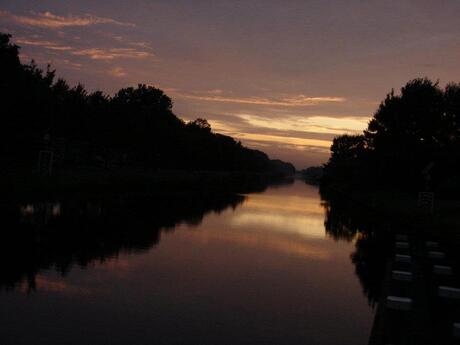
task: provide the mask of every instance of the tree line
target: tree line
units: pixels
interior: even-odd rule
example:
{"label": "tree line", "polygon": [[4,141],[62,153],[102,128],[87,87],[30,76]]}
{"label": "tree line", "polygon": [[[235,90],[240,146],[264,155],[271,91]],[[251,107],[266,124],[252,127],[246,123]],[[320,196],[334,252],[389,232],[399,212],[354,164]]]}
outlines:
{"label": "tree line", "polygon": [[186,123],[173,113],[173,101],[160,89],[142,84],[121,89],[110,97],[101,91],[89,92],[80,84],[71,87],[64,79],[56,78],[56,72],[48,66],[44,72],[35,63],[23,64],[19,58],[19,47],[11,42],[11,35],[0,33],[0,95],[2,111],[2,124],[0,128],[1,151],[4,168],[14,171],[30,171],[36,166],[39,150],[52,150],[56,167],[65,169],[83,166],[99,166],[107,168],[124,166],[154,169],[224,171],[272,172],[292,174],[296,169],[289,163],[270,159],[264,152],[247,148],[231,137],[213,132],[207,120],[200,118]]}
{"label": "tree line", "polygon": [[442,89],[438,83],[425,78],[410,80],[397,95],[393,89],[381,103],[363,133],[358,135],[342,135],[334,138],[331,148],[331,156],[324,169],[323,185],[332,184],[344,184],[375,188],[392,186],[404,191],[436,191],[443,194],[456,195],[460,190],[460,178],[459,174],[460,162],[460,84],[450,83]]}

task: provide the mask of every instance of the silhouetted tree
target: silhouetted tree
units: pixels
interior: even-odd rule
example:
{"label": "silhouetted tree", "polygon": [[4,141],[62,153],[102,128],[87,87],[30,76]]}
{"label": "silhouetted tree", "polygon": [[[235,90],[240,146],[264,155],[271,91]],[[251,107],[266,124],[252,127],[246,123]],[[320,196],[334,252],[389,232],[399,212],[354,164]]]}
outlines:
{"label": "silhouetted tree", "polygon": [[197,119],[186,124],[189,126],[189,127],[210,132],[211,130],[211,126],[207,120],[202,118],[197,118]]}
{"label": "silhouetted tree", "polygon": [[335,139],[331,147],[331,157],[326,166],[326,182],[345,178],[350,181],[363,185],[392,184],[402,189],[415,191],[425,188],[440,188],[442,182],[456,177],[455,170],[460,167],[459,153],[460,109],[460,88],[458,84],[450,84],[443,90],[435,83],[425,78],[410,80],[403,88],[398,96],[392,89],[380,105],[363,134],[359,136],[341,136]]}
{"label": "silhouetted tree", "polygon": [[270,160],[265,153],[245,147],[230,137],[214,133],[208,121],[202,118],[186,123],[172,112],[173,102],[161,89],[142,84],[121,89],[112,98],[98,91],[89,94],[81,84],[71,88],[64,79],[55,79],[55,71],[48,66],[46,72],[39,69],[33,61],[29,64],[21,64],[19,57],[19,47],[10,42],[11,35],[0,34],[0,70],[2,74],[0,83],[2,104],[1,151],[9,170],[29,172],[36,167],[39,151],[46,148],[62,155],[58,167],[71,168],[82,166],[102,166],[106,168],[115,168],[122,165],[152,169],[173,169],[223,171],[246,171],[280,173],[286,173],[287,163]]}

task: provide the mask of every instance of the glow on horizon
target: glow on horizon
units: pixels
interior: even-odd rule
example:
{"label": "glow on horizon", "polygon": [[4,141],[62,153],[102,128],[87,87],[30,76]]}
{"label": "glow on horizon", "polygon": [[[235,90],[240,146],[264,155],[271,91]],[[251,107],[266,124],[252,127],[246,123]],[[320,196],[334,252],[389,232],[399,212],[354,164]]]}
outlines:
{"label": "glow on horizon", "polygon": [[303,138],[292,136],[289,137],[281,135],[277,135],[258,133],[239,133],[233,128],[224,123],[216,121],[210,121],[212,127],[218,132],[232,136],[241,141],[246,142],[254,141],[262,144],[267,143],[275,143],[287,145],[295,147],[296,150],[308,147],[316,147],[325,149],[329,149],[332,141],[326,140]]}
{"label": "glow on horizon", "polygon": [[256,115],[256,116],[249,114],[236,115],[247,121],[251,125],[255,127],[289,131],[307,132],[326,133],[331,134],[358,133],[365,129],[369,120],[364,117],[346,117],[338,118],[326,116],[313,116],[306,118],[299,117],[278,118],[274,121]]}

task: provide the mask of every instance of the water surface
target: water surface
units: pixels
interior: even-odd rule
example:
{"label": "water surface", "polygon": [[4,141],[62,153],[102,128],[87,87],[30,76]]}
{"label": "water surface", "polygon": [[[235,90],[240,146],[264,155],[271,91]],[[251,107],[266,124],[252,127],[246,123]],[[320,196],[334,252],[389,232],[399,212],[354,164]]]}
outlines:
{"label": "water surface", "polygon": [[[298,181],[293,184],[270,188],[263,192],[206,203],[199,199],[192,205],[198,211],[182,215],[188,208],[184,206],[176,211],[164,203],[134,202],[117,204],[116,212],[102,201],[79,204],[52,202],[45,204],[22,204],[19,210],[21,224],[33,223],[26,231],[46,232],[51,226],[50,235],[36,235],[17,249],[5,249],[8,253],[0,282],[0,333],[1,344],[365,344],[368,340],[374,314],[363,291],[350,256],[356,250],[354,241],[340,240],[325,231],[325,211],[316,188]],[[102,236],[94,236],[87,229],[89,223],[105,229]],[[70,241],[65,231],[72,233]]]}

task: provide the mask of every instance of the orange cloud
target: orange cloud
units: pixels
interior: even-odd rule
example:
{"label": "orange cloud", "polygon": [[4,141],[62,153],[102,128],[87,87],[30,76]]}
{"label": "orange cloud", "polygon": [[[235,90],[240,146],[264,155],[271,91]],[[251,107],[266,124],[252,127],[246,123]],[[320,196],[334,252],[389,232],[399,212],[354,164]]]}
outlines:
{"label": "orange cloud", "polygon": [[143,59],[154,56],[154,54],[150,52],[139,50],[132,48],[110,48],[106,49],[102,48],[90,48],[88,49],[76,50],[72,52],[73,55],[78,56],[85,56],[95,60],[112,60],[118,58],[126,58]]}
{"label": "orange cloud", "polygon": [[325,148],[329,149],[331,145],[331,141],[327,140],[313,139],[305,138],[291,137],[272,135],[266,134],[246,133],[242,133],[237,136],[243,140],[249,140],[266,142],[277,143],[288,145],[295,146],[299,148],[313,146]]}
{"label": "orange cloud", "polygon": [[43,40],[34,38],[18,38],[15,42],[21,45],[35,46],[57,51],[69,52],[71,54],[75,56],[83,56],[95,60],[113,60],[118,58],[139,59],[143,59],[156,56],[151,52],[130,47],[120,48],[86,48],[80,49],[67,45],[60,44],[60,43],[47,40]]}
{"label": "orange cloud", "polygon": [[266,118],[261,116],[249,114],[238,114],[237,116],[245,121],[250,125],[255,127],[288,131],[295,131],[315,133],[338,134],[349,133],[353,134],[358,133],[365,129],[369,120],[369,117],[344,116],[339,118],[330,116],[311,116],[307,117],[301,116],[291,116],[280,118]]}
{"label": "orange cloud", "polygon": [[112,69],[108,71],[109,75],[119,78],[119,77],[123,77],[127,75],[127,74],[122,67],[115,67]]}
{"label": "orange cloud", "polygon": [[58,63],[60,63],[69,67],[76,69],[80,69],[84,66],[82,64],[73,62],[67,59],[54,59],[53,62]]}
{"label": "orange cloud", "polygon": [[321,150],[328,152],[332,142],[332,140],[328,140],[304,138],[294,136],[269,134],[244,132],[240,129],[237,129],[226,123],[214,120],[210,120],[212,128],[219,132],[233,136],[242,141],[251,141],[263,144],[263,143],[278,144],[300,150],[309,147],[316,147]]}
{"label": "orange cloud", "polygon": [[182,93],[177,93],[176,96],[184,98],[202,101],[220,102],[255,105],[272,106],[295,107],[300,107],[316,105],[323,103],[338,102],[343,102],[347,100],[343,97],[333,97],[329,96],[319,97],[312,97],[301,95],[279,98],[269,98],[251,97],[247,98],[241,97],[232,97],[209,94],[201,95]]}
{"label": "orange cloud", "polygon": [[0,11],[0,17],[5,17],[12,20],[16,23],[29,26],[44,27],[53,29],[66,27],[89,26],[99,24],[111,24],[134,27],[136,24],[123,22],[112,19],[113,18],[100,17],[88,14],[81,16],[67,15],[69,16],[62,16],[56,15],[48,11],[41,13],[33,13],[28,16],[15,15],[6,11]]}
{"label": "orange cloud", "polygon": [[16,43],[24,45],[37,46],[42,47],[53,50],[64,51],[68,51],[73,49],[73,48],[69,46],[61,45],[58,43],[50,41],[42,40],[19,39],[16,39]]}

